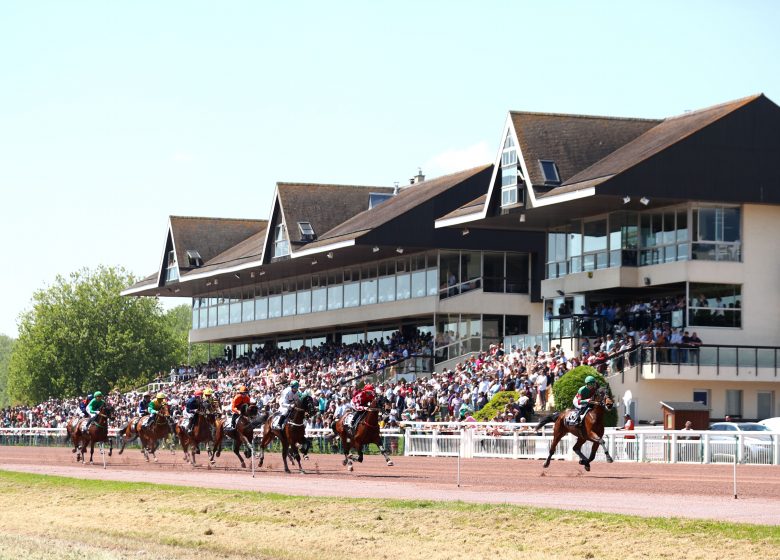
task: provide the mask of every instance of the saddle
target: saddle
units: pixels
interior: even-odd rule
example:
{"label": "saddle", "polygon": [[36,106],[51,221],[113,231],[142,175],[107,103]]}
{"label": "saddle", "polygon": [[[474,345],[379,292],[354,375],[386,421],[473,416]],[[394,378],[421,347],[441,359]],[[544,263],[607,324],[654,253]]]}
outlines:
{"label": "saddle", "polygon": [[578,410],[574,409],[573,408],[565,418],[565,424],[568,426],[576,426],[580,424],[581,420]]}
{"label": "saddle", "polygon": [[271,425],[273,429],[277,429],[278,430],[282,429],[283,425],[282,424],[282,418],[283,418],[281,414],[277,412],[277,413],[274,414]]}

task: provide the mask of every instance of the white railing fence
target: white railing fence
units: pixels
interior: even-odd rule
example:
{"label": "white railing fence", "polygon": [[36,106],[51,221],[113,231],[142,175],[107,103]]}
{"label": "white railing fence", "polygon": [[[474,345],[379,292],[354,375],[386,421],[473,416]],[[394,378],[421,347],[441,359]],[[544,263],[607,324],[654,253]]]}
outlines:
{"label": "white railing fence", "polygon": [[[780,465],[780,432],[724,434],[723,432],[646,429],[628,432],[607,428],[604,439],[611,455],[616,461],[634,462],[708,464],[733,463],[768,465]],[[482,423],[405,423],[402,429],[386,429],[381,431],[385,446],[395,454],[415,456],[477,458],[542,459],[547,457],[552,438],[550,429],[538,434],[532,431],[532,424]],[[64,428],[0,428],[0,445],[50,446],[63,444],[66,432]],[[332,439],[330,429],[307,429],[307,436],[316,442],[315,450],[330,452]],[[568,435],[560,441],[553,458],[571,460],[577,459],[571,450],[575,437]],[[595,461],[605,461],[603,450],[599,448]],[[585,454],[589,453],[591,444],[587,443],[582,447]],[[262,430],[255,430],[255,439],[262,435]],[[116,429],[111,428],[109,434],[116,437]]]}

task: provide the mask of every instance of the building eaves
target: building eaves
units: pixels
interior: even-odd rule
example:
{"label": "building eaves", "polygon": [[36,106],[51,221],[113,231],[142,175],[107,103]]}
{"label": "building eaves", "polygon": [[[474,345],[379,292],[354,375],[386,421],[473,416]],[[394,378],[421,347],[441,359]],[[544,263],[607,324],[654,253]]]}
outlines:
{"label": "building eaves", "polygon": [[268,221],[262,220],[177,216],[170,216],[170,223],[180,274],[193,268],[188,265],[187,250],[197,250],[204,262],[208,262],[215,257],[261,230],[265,230]]}

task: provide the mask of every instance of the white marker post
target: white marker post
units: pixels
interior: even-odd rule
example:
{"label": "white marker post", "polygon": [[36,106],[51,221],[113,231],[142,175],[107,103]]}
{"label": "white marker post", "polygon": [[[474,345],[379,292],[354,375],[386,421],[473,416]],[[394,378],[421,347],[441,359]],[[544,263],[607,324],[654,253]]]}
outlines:
{"label": "white marker post", "polygon": [[253,431],[252,443],[251,450],[252,448],[251,459],[252,478],[255,478],[255,455],[256,457],[255,436]]}
{"label": "white marker post", "polygon": [[101,442],[99,443],[100,447],[100,452],[102,457],[103,463],[103,468],[106,469],[106,458],[104,450],[104,446],[103,442]]}
{"label": "white marker post", "polygon": [[463,443],[463,429],[461,426],[460,437],[458,444],[457,470],[457,487],[460,487],[460,467],[461,451]]}
{"label": "white marker post", "polygon": [[737,480],[736,476],[737,470],[737,465],[739,453],[739,436],[735,434],[735,448],[733,470],[733,487],[734,499],[738,499],[737,488]]}

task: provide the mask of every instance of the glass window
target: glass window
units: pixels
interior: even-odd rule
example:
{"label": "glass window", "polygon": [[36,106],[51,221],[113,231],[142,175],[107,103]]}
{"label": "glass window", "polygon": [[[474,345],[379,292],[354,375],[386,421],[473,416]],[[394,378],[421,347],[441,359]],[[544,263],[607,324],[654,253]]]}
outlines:
{"label": "glass window", "polygon": [[424,297],[427,295],[426,284],[426,270],[419,270],[412,273],[412,297]]}
{"label": "glass window", "polygon": [[213,327],[217,326],[217,315],[218,315],[216,306],[212,306],[207,309],[209,309],[208,320],[208,325],[209,327]]}
{"label": "glass window", "polygon": [[311,312],[311,290],[303,290],[297,292],[297,314],[307,314]]}
{"label": "glass window", "polygon": [[229,305],[225,299],[220,299],[221,303],[218,305],[217,320],[219,326],[228,325],[229,323],[230,314]]}
{"label": "glass window", "polygon": [[605,219],[589,222],[585,222],[584,227],[583,248],[584,252],[593,252],[607,250],[607,224]]}
{"label": "glass window", "polygon": [[530,273],[529,266],[529,258],[527,254],[523,253],[507,253],[506,258],[506,293],[529,293],[529,277]]}
{"label": "glass window", "polygon": [[459,293],[458,288],[461,281],[459,277],[460,269],[459,258],[459,252],[447,251],[442,251],[440,255],[440,263],[439,267],[440,273],[439,283],[441,288],[443,297],[451,296]]}
{"label": "glass window", "polygon": [[191,319],[191,328],[194,329],[198,329],[199,327],[199,321],[200,317],[199,310],[197,309],[193,309]]}
{"label": "glass window", "polygon": [[544,177],[545,183],[560,183],[560,180],[558,172],[557,167],[553,161],[547,160],[539,160],[542,171]]}
{"label": "glass window", "polygon": [[396,296],[397,300],[408,299],[411,297],[411,274],[398,274],[396,277]]}
{"label": "glass window", "polygon": [[254,320],[255,308],[255,299],[247,299],[242,302],[242,322],[250,322]]}
{"label": "glass window", "polygon": [[296,293],[285,293],[282,297],[282,306],[283,316],[290,316],[296,314]]}
{"label": "glass window", "polygon": [[435,268],[429,268],[426,272],[426,277],[427,291],[429,296],[434,296],[438,294],[438,283],[437,285],[438,273]]}
{"label": "glass window", "polygon": [[514,336],[528,333],[528,316],[506,315],[505,318],[505,323],[504,336]]}
{"label": "glass window", "polygon": [[327,288],[322,287],[318,288],[312,289],[311,304],[311,312],[322,312],[326,310],[327,306]]}
{"label": "glass window", "polygon": [[212,325],[209,325],[209,307],[202,307],[199,311],[200,318],[199,323],[199,328],[204,328]]}
{"label": "glass window", "polygon": [[344,286],[340,284],[338,285],[328,287],[328,309],[331,310],[341,309],[343,306],[343,298]]}
{"label": "glass window", "polygon": [[268,314],[269,318],[277,318],[282,316],[282,295],[273,295],[268,298],[269,307]]}
{"label": "glass window", "polygon": [[260,297],[255,300],[255,320],[263,320],[267,319],[268,315],[268,297]]}
{"label": "glass window", "polygon": [[344,285],[344,299],[343,306],[346,308],[353,307],[357,307],[360,303],[360,286],[359,282],[352,282]]}
{"label": "glass window", "polygon": [[481,287],[479,280],[481,276],[481,252],[477,251],[462,251],[460,257],[460,268],[461,290],[463,292]]}
{"label": "glass window", "polygon": [[484,273],[483,281],[484,291],[488,292],[503,293],[505,288],[504,267],[504,253],[490,252],[485,252],[483,255],[483,263]]}
{"label": "glass window", "polygon": [[368,305],[377,303],[377,281],[374,277],[374,279],[364,280],[360,282],[361,288],[361,305]]}
{"label": "glass window", "polygon": [[285,256],[289,254],[289,246],[286,233],[284,224],[280,224],[276,226],[273,257],[278,257]]}
{"label": "glass window", "polygon": [[384,276],[378,279],[378,301],[381,303],[394,301],[396,289],[395,284],[395,276]]}
{"label": "glass window", "polygon": [[237,299],[232,299],[230,305],[230,324],[237,324],[241,322],[242,318],[242,309],[241,300]]}
{"label": "glass window", "polygon": [[700,283],[690,283],[689,288],[690,297],[689,302],[689,325],[695,326],[726,327],[736,328],[741,327],[741,285]]}

